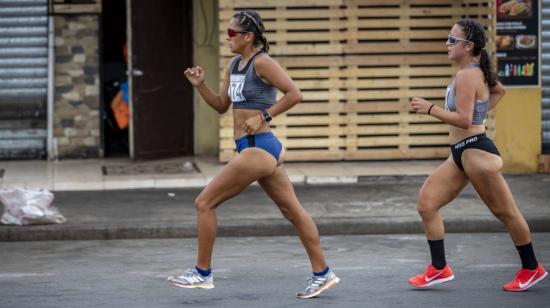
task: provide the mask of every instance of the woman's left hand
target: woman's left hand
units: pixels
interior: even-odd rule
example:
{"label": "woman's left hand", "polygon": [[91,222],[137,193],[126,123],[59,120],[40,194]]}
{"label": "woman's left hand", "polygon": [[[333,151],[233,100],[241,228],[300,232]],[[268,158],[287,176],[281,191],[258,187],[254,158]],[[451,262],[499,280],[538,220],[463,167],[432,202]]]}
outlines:
{"label": "woman's left hand", "polygon": [[433,104],[429,102],[424,99],[416,97],[411,98],[411,111],[415,111],[416,113],[423,114],[427,114],[429,109],[432,105]]}
{"label": "woman's left hand", "polygon": [[254,134],[262,127],[263,123],[263,119],[261,114],[259,114],[255,116],[248,119],[242,126],[243,131],[247,133],[248,135],[252,135]]}

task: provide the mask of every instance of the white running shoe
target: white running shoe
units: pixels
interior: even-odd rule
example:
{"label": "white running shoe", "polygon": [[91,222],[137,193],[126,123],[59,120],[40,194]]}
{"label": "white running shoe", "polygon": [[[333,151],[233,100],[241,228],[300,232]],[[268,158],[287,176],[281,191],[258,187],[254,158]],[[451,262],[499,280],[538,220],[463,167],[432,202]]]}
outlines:
{"label": "white running shoe", "polygon": [[334,273],[331,269],[329,272],[323,276],[313,276],[307,280],[306,285],[306,290],[297,293],[297,297],[304,299],[315,297],[319,295],[326,290],[336,285],[340,280]]}
{"label": "white running shoe", "polygon": [[168,282],[176,286],[184,288],[193,288],[210,289],[214,288],[213,277],[212,273],[207,276],[202,276],[195,268],[191,268],[186,270],[182,275],[176,276],[176,275],[168,277]]}

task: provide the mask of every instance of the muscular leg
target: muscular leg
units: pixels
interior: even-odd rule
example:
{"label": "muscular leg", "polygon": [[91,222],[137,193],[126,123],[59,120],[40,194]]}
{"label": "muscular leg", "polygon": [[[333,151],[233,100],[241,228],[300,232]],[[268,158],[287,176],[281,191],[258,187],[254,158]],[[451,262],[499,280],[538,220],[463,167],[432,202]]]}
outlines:
{"label": "muscular leg", "polygon": [[311,217],[304,209],[297,198],[292,185],[282,165],[276,168],[275,172],[271,175],[258,181],[262,188],[277,205],[282,213],[293,225],[298,234],[300,239],[303,244],[310,259],[313,272],[319,272],[325,269],[327,265],[325,261],[320,242],[317,226]]}
{"label": "muscular leg", "polygon": [[229,162],[213,179],[202,191],[196,199],[195,204],[197,212],[198,259],[197,266],[204,269],[210,268],[212,252],[217,230],[217,222],[215,210],[220,203],[237,195],[253,182],[272,174],[276,167],[276,162],[270,154],[262,150],[254,148],[250,148],[243,151]]}
{"label": "muscular leg", "polygon": [[463,162],[467,176],[473,185],[480,197],[494,215],[505,224],[516,246],[524,245],[531,242],[531,237],[529,228],[523,216],[517,207],[509,187],[501,173],[502,161],[499,156],[477,149],[469,149],[464,151],[463,156]]}
{"label": "muscular leg", "polygon": [[460,192],[467,185],[468,181],[465,175],[456,165],[451,157],[450,157],[441,165],[427,178],[420,191],[418,201],[417,209],[422,219],[427,239],[430,240],[440,240],[444,238],[444,227],[443,222],[439,213],[439,209],[454,199]]}

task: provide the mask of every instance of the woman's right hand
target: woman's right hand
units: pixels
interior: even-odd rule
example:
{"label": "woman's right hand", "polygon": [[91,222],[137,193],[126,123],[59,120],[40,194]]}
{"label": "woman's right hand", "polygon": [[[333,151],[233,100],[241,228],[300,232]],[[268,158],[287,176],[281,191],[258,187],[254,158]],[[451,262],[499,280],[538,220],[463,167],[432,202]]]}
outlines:
{"label": "woman's right hand", "polygon": [[412,97],[410,103],[410,110],[420,114],[427,114],[429,110],[429,109],[433,104],[424,99],[416,97]]}
{"label": "woman's right hand", "polygon": [[204,72],[202,68],[198,66],[190,68],[187,68],[184,73],[187,78],[195,88],[201,85],[204,81]]}

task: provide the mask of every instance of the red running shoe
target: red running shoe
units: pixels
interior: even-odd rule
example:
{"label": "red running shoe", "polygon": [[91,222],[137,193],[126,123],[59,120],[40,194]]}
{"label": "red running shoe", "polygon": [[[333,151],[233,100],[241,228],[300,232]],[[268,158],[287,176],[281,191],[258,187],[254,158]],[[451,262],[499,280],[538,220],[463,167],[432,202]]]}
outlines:
{"label": "red running shoe", "polygon": [[514,280],[504,285],[503,288],[506,291],[520,292],[526,290],[537,283],[544,279],[548,274],[547,272],[539,262],[537,268],[534,270],[523,269],[523,268],[518,271]]}
{"label": "red running shoe", "polygon": [[453,271],[449,265],[446,265],[443,269],[439,270],[435,268],[431,263],[427,268],[425,272],[419,275],[411,277],[409,280],[409,284],[414,287],[419,288],[426,288],[435,285],[443,283],[454,279]]}

